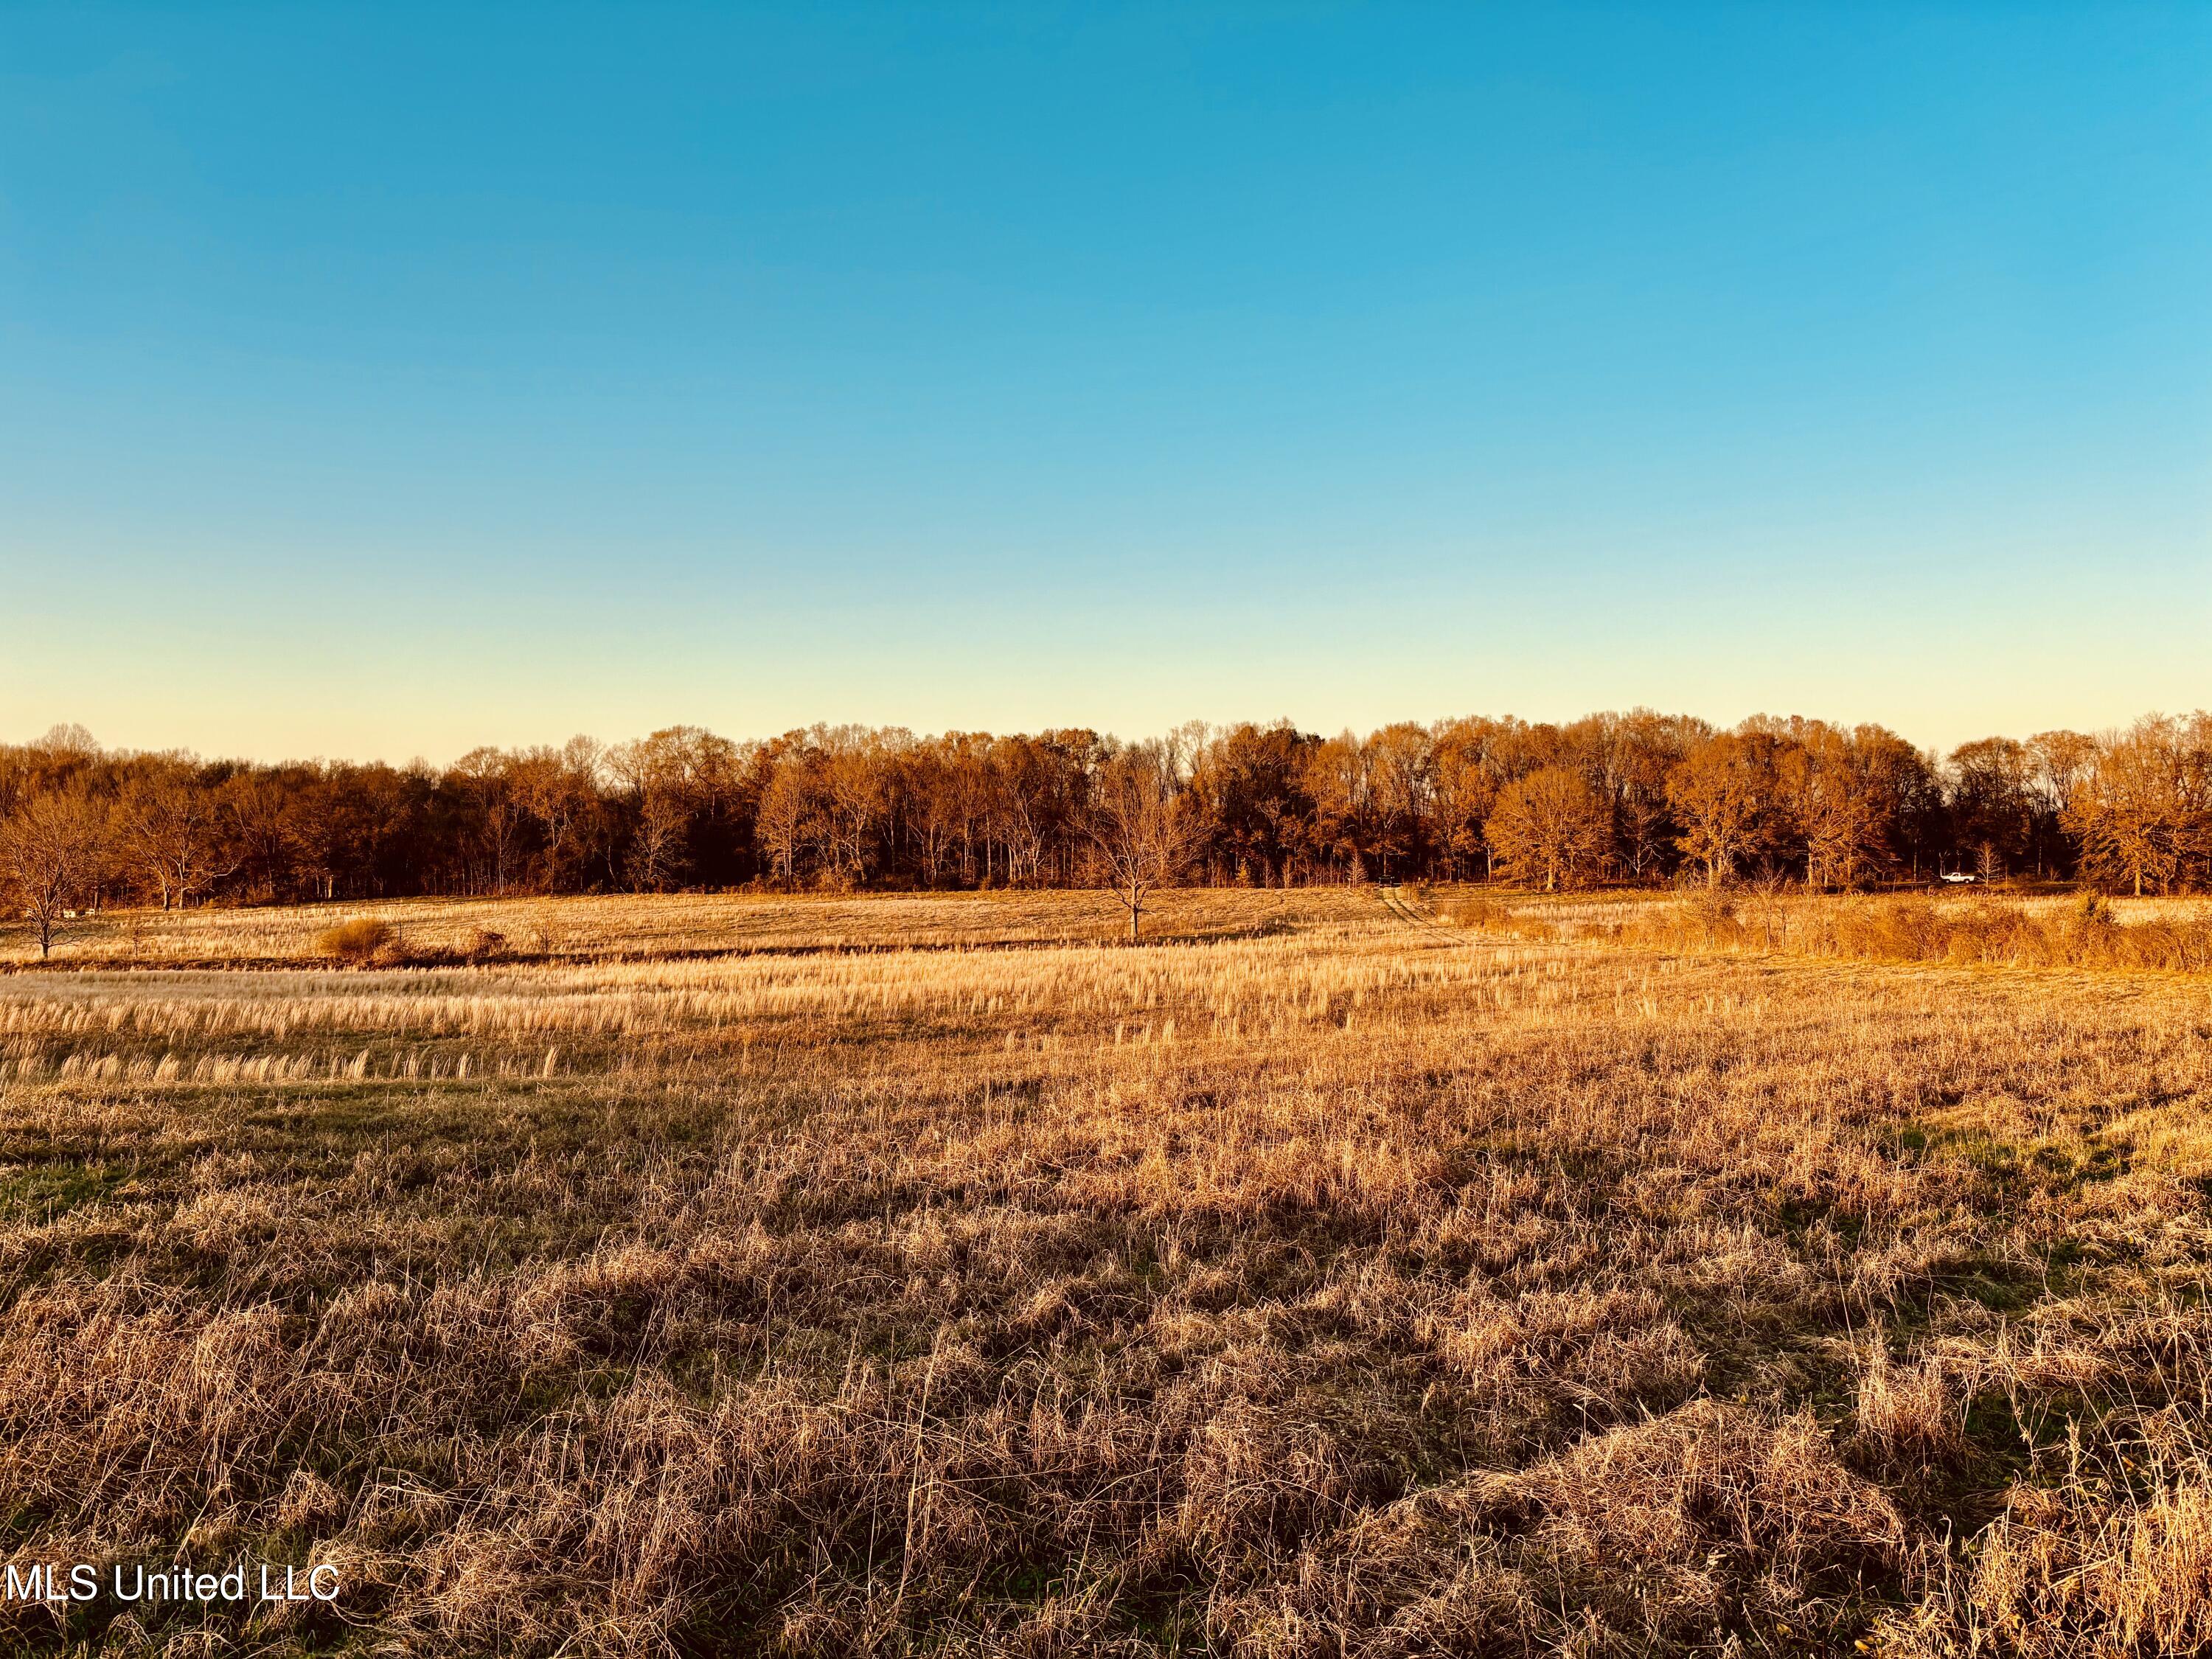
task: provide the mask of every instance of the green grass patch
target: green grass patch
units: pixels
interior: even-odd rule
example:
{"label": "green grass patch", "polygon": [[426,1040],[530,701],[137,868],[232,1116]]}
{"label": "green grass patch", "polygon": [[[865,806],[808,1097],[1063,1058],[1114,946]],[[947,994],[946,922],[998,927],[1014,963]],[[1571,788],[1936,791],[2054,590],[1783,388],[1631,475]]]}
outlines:
{"label": "green grass patch", "polygon": [[99,1164],[60,1161],[0,1170],[0,1225],[46,1224],[75,1209],[102,1200],[120,1188],[128,1178],[128,1172]]}

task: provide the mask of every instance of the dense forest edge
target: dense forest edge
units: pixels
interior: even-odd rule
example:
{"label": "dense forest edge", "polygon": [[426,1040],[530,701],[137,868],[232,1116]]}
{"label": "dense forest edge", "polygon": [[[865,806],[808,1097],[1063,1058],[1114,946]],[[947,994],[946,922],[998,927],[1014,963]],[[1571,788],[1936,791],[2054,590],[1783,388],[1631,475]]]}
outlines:
{"label": "dense forest edge", "polygon": [[1146,884],[1293,885],[1376,880],[1507,880],[1553,890],[1609,883],[1723,884],[1743,878],[1834,890],[1962,877],[2077,882],[2138,895],[2212,887],[2212,715],[2147,716],[2123,731],[1986,738],[1938,755],[1881,726],[1760,716],[1731,728],[1640,709],[1559,724],[1473,717],[1322,737],[1284,723],[1187,727],[1133,744],[1084,729],[1011,736],[823,726],[750,742],[678,726],[632,742],[473,750],[449,765],[221,760],[103,748],[77,726],[0,750],[0,898],[34,926],[74,910],[117,904],[276,903],[410,896],[733,889],[958,889],[1114,884],[1137,854]]}

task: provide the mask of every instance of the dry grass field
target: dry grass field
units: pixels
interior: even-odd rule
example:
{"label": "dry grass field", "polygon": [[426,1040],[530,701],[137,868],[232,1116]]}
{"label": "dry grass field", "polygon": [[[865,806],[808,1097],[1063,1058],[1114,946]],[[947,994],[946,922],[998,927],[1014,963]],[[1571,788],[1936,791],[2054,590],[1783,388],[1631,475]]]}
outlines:
{"label": "dry grass field", "polygon": [[317,966],[313,939],[352,909],[103,917],[40,971],[12,936],[0,986],[0,1500],[9,1562],[331,1565],[343,1589],[330,1603],[0,1603],[0,1646],[18,1652],[1309,1656],[2186,1653],[2212,1643],[2211,977],[2185,972],[1878,960],[1613,928],[1438,927],[1418,902],[1336,891],[1166,895],[1148,945],[1108,946],[1121,920],[1097,894],[382,906],[430,965]]}
{"label": "dry grass field", "polygon": [[[353,918],[374,918],[387,922],[410,948],[427,957],[465,954],[480,934],[496,934],[501,960],[531,962],[599,961],[734,954],[933,949],[1111,942],[1126,938],[1127,918],[1094,891],[993,892],[951,895],[633,896],[465,900],[413,899],[269,908],[118,911],[70,924],[54,966],[263,968],[319,966],[318,935]],[[1260,929],[1374,916],[1373,895],[1334,886],[1281,892],[1170,890],[1146,900],[1147,933],[1191,939],[1242,936]],[[0,933],[0,967],[37,961],[34,940]]]}

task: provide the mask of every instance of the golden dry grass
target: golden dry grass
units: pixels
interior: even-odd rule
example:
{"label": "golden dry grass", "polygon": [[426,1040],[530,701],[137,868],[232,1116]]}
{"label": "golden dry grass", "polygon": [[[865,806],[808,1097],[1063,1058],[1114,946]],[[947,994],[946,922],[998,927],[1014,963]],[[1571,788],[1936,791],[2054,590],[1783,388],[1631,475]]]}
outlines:
{"label": "golden dry grass", "polygon": [[[1737,957],[1438,931],[1342,892],[1175,896],[1174,939],[1135,950],[1056,942],[1114,929],[1097,896],[836,901],[573,901],[549,914],[568,942],[544,959],[409,969],[18,972],[0,980],[0,1496],[11,1559],[334,1562],[341,1601],[275,1613],[0,1605],[0,1632],[20,1650],[1343,1655],[2184,1651],[2212,1638],[2212,1439],[2207,1439],[2212,983],[2188,976]],[[192,916],[172,926],[184,960],[289,962],[331,915]],[[526,933],[508,908],[443,906],[406,925]],[[851,945],[1021,942],[1022,949],[821,951]]]}
{"label": "golden dry grass", "polygon": [[[428,955],[466,956],[479,932],[499,933],[509,957],[556,960],[838,949],[942,948],[1118,940],[1127,934],[1127,918],[1091,892],[998,891],[955,894],[816,895],[647,895],[460,900],[407,899],[276,908],[120,910],[69,921],[58,937],[57,965],[270,967],[312,965],[329,954],[317,941],[323,933],[362,920],[385,923],[408,947]],[[1262,928],[1372,915],[1375,901],[1365,890],[1334,887],[1278,890],[1167,890],[1146,899],[1146,937],[1227,937]],[[0,965],[36,963],[37,940],[21,927],[0,933]]]}
{"label": "golden dry grass", "polygon": [[1868,960],[1966,964],[2154,969],[2212,974],[2212,903],[2201,899],[2111,899],[2094,894],[2013,896],[1998,890],[1959,894],[1902,894],[1877,897],[1694,888],[1674,896],[1637,890],[1569,896],[1528,894],[1505,898],[1479,889],[1433,893],[1424,908],[1434,921],[1527,939],[1631,944],[1657,949],[1731,954],[1788,953]]}

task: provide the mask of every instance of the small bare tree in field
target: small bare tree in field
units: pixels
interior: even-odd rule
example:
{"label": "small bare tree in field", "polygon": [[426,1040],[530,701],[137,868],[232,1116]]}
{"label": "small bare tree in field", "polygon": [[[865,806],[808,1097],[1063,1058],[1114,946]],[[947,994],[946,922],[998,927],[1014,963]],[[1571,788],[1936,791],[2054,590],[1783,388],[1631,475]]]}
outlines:
{"label": "small bare tree in field", "polygon": [[1131,943],[1138,941],[1146,896],[1179,878],[1197,857],[1205,840],[1204,825],[1183,807],[1167,757],[1152,745],[1116,754],[1099,772],[1084,825],[1097,869],[1128,915]]}
{"label": "small bare tree in field", "polygon": [[41,960],[48,959],[58,927],[91,892],[98,878],[106,823],[106,809],[79,787],[36,795],[0,826],[0,892],[30,922],[38,937]]}

